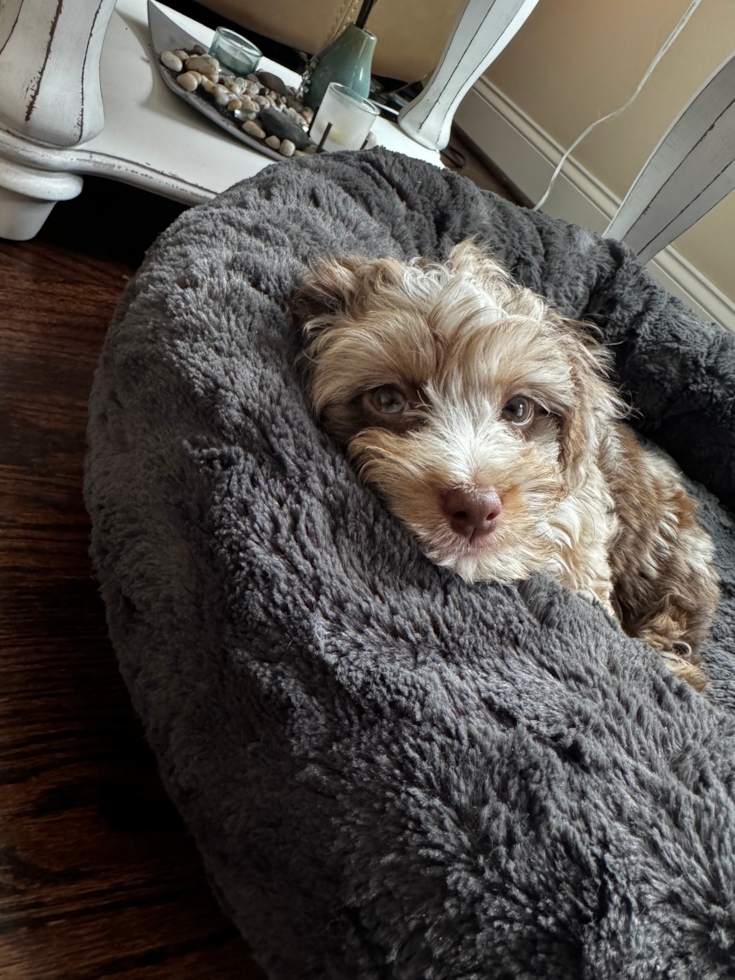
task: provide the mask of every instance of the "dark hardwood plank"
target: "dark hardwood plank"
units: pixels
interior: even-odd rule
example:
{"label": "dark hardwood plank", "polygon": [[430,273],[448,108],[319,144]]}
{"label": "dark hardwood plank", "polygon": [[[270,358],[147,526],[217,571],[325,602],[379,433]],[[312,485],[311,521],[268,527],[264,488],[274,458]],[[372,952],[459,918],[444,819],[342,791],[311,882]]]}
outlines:
{"label": "dark hardwood plank", "polygon": [[117,670],[87,553],[89,524],[81,497],[87,401],[95,364],[107,325],[126,282],[154,237],[181,209],[175,204],[102,181],[89,181],[80,200],[57,207],[40,238],[30,243],[0,242],[0,972],[1,980],[164,980],[262,980],[235,928],[222,915],[206,884],[197,853],[159,783],[154,762]]}

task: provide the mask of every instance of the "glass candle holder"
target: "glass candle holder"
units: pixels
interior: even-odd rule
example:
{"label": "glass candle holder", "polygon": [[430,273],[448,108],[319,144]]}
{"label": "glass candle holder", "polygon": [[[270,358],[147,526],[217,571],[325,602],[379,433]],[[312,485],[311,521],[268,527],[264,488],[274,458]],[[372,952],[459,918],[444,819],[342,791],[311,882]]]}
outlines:
{"label": "glass candle holder", "polygon": [[360,149],[365,141],[380,110],[375,105],[346,86],[338,83],[331,83],[327,88],[311,128],[309,137],[319,145],[327,128],[331,124],[322,148],[331,151]]}
{"label": "glass candle holder", "polygon": [[208,53],[219,61],[220,65],[239,76],[244,77],[256,70],[262,57],[262,52],[248,40],[230,29],[218,26]]}

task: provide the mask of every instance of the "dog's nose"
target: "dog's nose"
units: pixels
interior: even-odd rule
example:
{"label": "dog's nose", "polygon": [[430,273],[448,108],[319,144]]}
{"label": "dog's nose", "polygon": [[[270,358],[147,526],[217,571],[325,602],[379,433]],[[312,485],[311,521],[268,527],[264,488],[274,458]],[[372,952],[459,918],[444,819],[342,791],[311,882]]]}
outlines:
{"label": "dog's nose", "polygon": [[445,494],[442,501],[442,509],[449,519],[450,525],[455,532],[473,541],[484,537],[493,531],[502,509],[501,501],[496,490],[492,487],[477,491],[454,488]]}

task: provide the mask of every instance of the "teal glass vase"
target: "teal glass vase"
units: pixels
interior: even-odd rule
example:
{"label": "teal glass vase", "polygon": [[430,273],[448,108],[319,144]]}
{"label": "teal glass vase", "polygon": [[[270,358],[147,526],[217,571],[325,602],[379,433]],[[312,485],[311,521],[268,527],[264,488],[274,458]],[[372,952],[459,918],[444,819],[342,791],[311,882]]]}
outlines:
{"label": "teal glass vase", "polygon": [[304,75],[301,99],[304,105],[317,112],[329,84],[335,82],[345,85],[364,98],[369,97],[372,60],[377,38],[371,33],[351,22],[344,31],[311,60]]}

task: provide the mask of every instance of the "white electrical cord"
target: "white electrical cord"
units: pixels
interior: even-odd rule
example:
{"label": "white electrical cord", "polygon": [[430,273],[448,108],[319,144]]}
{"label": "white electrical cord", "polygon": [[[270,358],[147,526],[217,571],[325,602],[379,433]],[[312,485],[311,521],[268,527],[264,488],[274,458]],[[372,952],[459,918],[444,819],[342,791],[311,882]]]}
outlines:
{"label": "white electrical cord", "polygon": [[560,173],[568,157],[583,139],[598,125],[620,114],[633,103],[657,66],[686,25],[702,0],[693,0],[677,25],[657,54],[645,73],[634,93],[626,103],[616,110],[598,119],[585,129],[563,155],[555,170],[545,193],[532,210],[537,212],[547,200]]}

